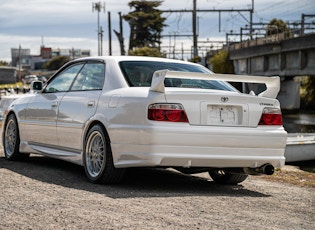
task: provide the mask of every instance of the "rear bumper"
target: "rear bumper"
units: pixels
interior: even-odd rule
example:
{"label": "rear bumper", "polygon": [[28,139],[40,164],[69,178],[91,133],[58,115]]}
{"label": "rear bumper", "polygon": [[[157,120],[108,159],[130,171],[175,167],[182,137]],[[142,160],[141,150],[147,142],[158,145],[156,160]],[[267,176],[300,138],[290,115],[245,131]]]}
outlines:
{"label": "rear bumper", "polygon": [[139,129],[133,127],[114,129],[110,130],[111,145],[115,167],[119,168],[132,167],[154,167],[158,166],[173,167],[216,167],[220,168],[227,167],[247,167],[254,168],[259,167],[265,164],[270,164],[276,167],[282,167],[285,162],[284,152],[285,150],[287,132],[281,127],[272,129],[268,127],[256,128],[207,127],[201,126],[190,126],[166,127],[148,127]]}

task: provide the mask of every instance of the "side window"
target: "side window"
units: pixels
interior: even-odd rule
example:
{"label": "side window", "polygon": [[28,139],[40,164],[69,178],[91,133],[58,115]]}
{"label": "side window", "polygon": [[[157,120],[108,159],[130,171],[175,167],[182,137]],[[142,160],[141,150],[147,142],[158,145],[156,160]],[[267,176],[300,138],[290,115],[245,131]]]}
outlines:
{"label": "side window", "polygon": [[79,72],[82,68],[84,64],[82,63],[78,64],[76,64],[71,66],[60,73],[47,85],[44,91],[45,92],[63,92],[68,91],[73,81],[78,74]]}
{"label": "side window", "polygon": [[86,63],[82,69],[81,70],[74,82],[71,88],[71,91],[90,90],[101,90],[103,87],[105,76],[105,65],[102,63]]}

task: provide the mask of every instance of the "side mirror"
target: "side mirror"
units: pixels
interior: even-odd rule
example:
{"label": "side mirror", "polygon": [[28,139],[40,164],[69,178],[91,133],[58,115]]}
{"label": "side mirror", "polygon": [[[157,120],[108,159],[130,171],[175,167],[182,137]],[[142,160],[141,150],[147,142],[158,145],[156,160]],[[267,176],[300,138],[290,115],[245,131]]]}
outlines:
{"label": "side mirror", "polygon": [[31,93],[33,90],[34,92],[41,91],[43,88],[43,82],[39,81],[33,81],[34,82],[31,82],[30,86],[29,86],[30,88]]}

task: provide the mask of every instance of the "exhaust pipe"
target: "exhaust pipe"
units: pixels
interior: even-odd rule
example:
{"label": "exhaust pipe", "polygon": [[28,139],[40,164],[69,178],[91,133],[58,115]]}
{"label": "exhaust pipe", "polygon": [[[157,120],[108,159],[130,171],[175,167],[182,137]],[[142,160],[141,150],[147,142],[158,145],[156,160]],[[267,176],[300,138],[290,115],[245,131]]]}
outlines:
{"label": "exhaust pipe", "polygon": [[261,174],[272,175],[274,172],[274,166],[270,164],[266,164],[262,166],[257,168],[245,168],[243,169],[246,174],[253,175],[257,175]]}
{"label": "exhaust pipe", "polygon": [[267,175],[273,175],[274,173],[274,166],[271,165],[271,164],[268,164],[264,165],[261,167],[259,168]]}

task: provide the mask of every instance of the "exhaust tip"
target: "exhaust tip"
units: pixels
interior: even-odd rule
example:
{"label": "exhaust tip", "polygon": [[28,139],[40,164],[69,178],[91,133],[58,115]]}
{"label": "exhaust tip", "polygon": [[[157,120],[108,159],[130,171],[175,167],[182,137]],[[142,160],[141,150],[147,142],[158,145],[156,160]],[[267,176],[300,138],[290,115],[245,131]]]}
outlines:
{"label": "exhaust tip", "polygon": [[269,164],[268,164],[264,166],[263,165],[263,170],[266,175],[273,175],[274,173],[274,169],[273,165]]}
{"label": "exhaust tip", "polygon": [[269,164],[266,164],[257,168],[243,168],[243,171],[245,174],[254,175],[264,174],[269,175],[273,175],[275,170],[273,165]]}

